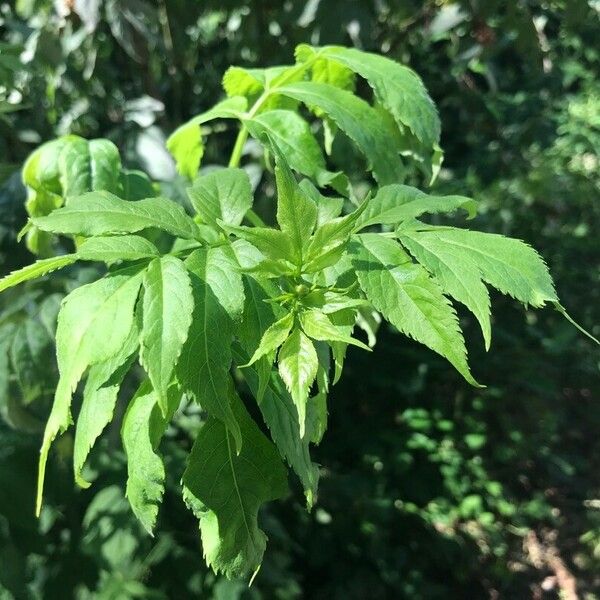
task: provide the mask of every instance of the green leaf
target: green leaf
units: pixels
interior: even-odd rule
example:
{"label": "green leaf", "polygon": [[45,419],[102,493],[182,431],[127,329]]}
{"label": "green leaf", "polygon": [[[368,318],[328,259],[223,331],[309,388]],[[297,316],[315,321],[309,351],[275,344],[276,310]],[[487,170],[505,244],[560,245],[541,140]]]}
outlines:
{"label": "green leaf", "polygon": [[118,353],[104,362],[93,365],[90,369],[83,395],[82,405],[77,420],[73,451],[74,479],[80,487],[87,488],[91,484],[82,478],[82,470],[86,460],[97,439],[105,428],[111,421],[121,385],[134,360],[139,344],[139,331],[134,322],[129,336]]}
{"label": "green leaf", "polygon": [[208,249],[208,260],[211,268],[207,271],[207,281],[222,307],[226,310],[232,320],[236,322],[240,320],[244,309],[245,298],[243,281],[236,255],[231,247],[223,245]]}
{"label": "green leaf", "polygon": [[323,196],[308,179],[303,179],[299,184],[300,188],[315,201],[317,208],[317,228],[327,222],[340,216],[342,212],[344,204],[344,199],[332,197]]}
{"label": "green leaf", "polygon": [[[355,309],[351,308],[346,308],[330,315],[330,318],[336,327],[344,332],[347,336],[351,336],[357,319]],[[336,341],[330,343],[334,362],[334,371],[333,384],[335,385],[340,379],[342,374],[346,356],[348,344],[343,342]]]}
{"label": "green leaf", "polygon": [[14,271],[0,280],[0,292],[27,281],[38,278],[51,272],[57,270],[74,263],[77,259],[76,255],[71,254],[40,260],[19,270]]}
{"label": "green leaf", "polygon": [[381,188],[375,196],[369,202],[364,212],[357,223],[357,230],[369,226],[379,224],[396,224],[402,221],[414,218],[426,213],[441,213],[450,212],[459,208],[465,209],[468,213],[469,218],[474,217],[476,210],[476,204],[474,200],[461,196],[445,196],[429,195],[415,188],[404,185],[389,185]]}
{"label": "green leaf", "polygon": [[120,175],[120,181],[121,197],[126,200],[135,201],[156,196],[156,192],[149,177],[143,171],[122,169]]}
{"label": "green leaf", "polygon": [[263,357],[272,353],[285,342],[294,323],[294,314],[288,313],[282,318],[274,323],[266,329],[258,347],[247,364],[242,366],[250,366]]}
{"label": "green leaf", "polygon": [[294,253],[295,264],[302,264],[304,249],[309,240],[317,221],[317,207],[313,201],[299,186],[284,157],[276,146],[273,147],[276,153],[276,165],[275,172],[277,188],[277,221],[282,231],[288,235],[291,240]]}
{"label": "green leaf", "polygon": [[248,69],[236,66],[233,66],[228,68],[223,77],[222,84],[226,93],[230,98],[238,96],[250,97],[254,97],[260,94],[264,90],[265,82],[265,69]]}
{"label": "green leaf", "polygon": [[399,231],[400,238],[414,244],[418,243],[437,256],[441,254],[445,256],[453,255],[456,259],[477,268],[483,280],[503,293],[534,307],[541,307],[547,302],[557,302],[558,300],[551,277],[543,260],[535,250],[525,243],[519,240],[499,235],[447,227],[441,228],[431,228],[424,225],[420,231],[417,225],[414,231]]}
{"label": "green leaf", "polygon": [[148,374],[163,414],[167,412],[167,391],[170,386],[175,369],[190,328],[194,303],[188,271],[181,260],[172,256],[163,256],[152,261],[145,272],[144,285],[140,358],[140,362]]}
{"label": "green leaf", "polygon": [[407,126],[425,146],[432,148],[440,139],[440,123],[436,108],[420,78],[414,71],[386,57],[340,46],[329,46],[318,49],[319,55],[337,61],[366,79],[374,91],[377,99],[393,116],[400,127]]}
{"label": "green leaf", "polygon": [[134,233],[149,228],[156,228],[185,239],[197,239],[199,235],[198,228],[192,218],[188,216],[180,205],[164,198],[149,198],[137,201],[125,201],[107,192],[92,192],[71,199],[68,206],[53,211],[50,215],[32,219],[35,225],[45,231],[62,234],[81,235],[87,237],[110,234]]}
{"label": "green leaf", "polygon": [[[144,381],[131,401],[123,419],[121,434],[127,458],[128,477],[126,491],[126,495],[134,513],[147,532],[152,534],[164,492],[165,471],[163,462],[156,450],[168,424],[168,419],[163,416],[159,408],[158,398],[150,383]],[[176,408],[180,396],[171,393],[171,415]]]}
{"label": "green leaf", "polygon": [[195,177],[198,171],[204,150],[200,125],[215,119],[241,119],[247,108],[247,100],[239,95],[224,100],[216,105],[210,110],[191,119],[173,132],[166,142],[167,148],[176,160],[176,166],[179,173],[191,179]]}
{"label": "green leaf", "polygon": [[72,292],[65,300],[58,318],[56,338],[57,354],[60,376],[52,409],[46,425],[40,456],[38,479],[38,492],[36,506],[36,515],[40,513],[46,464],[51,443],[59,432],[64,432],[71,423],[70,409],[71,397],[79,381],[87,367],[107,360],[119,352],[126,341],[133,324],[135,307],[143,274],[137,268],[119,270],[93,283],[81,287]]}
{"label": "green leaf", "polygon": [[204,554],[208,564],[217,572],[223,572],[228,578],[244,576],[248,573],[256,572],[260,566],[266,545],[266,536],[258,527],[258,510],[264,503],[281,497],[286,493],[287,485],[285,468],[274,445],[263,435],[247,413],[230,383],[223,392],[229,394],[236,420],[239,424],[243,443],[240,454],[236,454],[231,433],[218,419],[212,418],[202,427],[193,446],[183,478],[186,499],[199,519]]}
{"label": "green leaf", "polygon": [[374,307],[401,332],[421,343],[448,359],[470,384],[478,386],[471,374],[467,362],[465,344],[454,309],[439,287],[421,266],[413,263],[397,242],[388,238],[384,238],[378,234],[362,234],[357,237],[351,248],[355,267],[361,287]]}
{"label": "green leaf", "polygon": [[288,260],[295,254],[290,236],[285,232],[271,228],[261,227],[232,226],[219,222],[219,225],[227,232],[247,241],[255,247],[266,256],[274,260]]}
{"label": "green leaf", "polygon": [[318,366],[318,357],[314,346],[310,339],[299,329],[295,329],[290,335],[279,351],[278,362],[279,373],[291,395],[298,413],[300,436],[304,437],[306,418],[306,407],[309,391],[316,377]]}
{"label": "green leaf", "polygon": [[252,205],[252,193],[250,181],[245,171],[237,168],[226,168],[217,170],[196,178],[193,184],[188,190],[189,197],[194,208],[203,221],[208,224],[215,225],[219,219],[228,225],[240,225],[247,211]]}
{"label": "green leaf", "polygon": [[[23,183],[31,190],[38,192],[43,192],[60,196],[62,192],[59,169],[59,157],[63,149],[75,141],[83,139],[76,136],[65,136],[54,140],[50,141],[43,144],[32,153],[29,156],[24,164],[22,173]],[[41,212],[35,211],[29,213],[33,215],[41,214]],[[32,200],[31,194],[28,203],[28,205]]]}
{"label": "green leaf", "polygon": [[77,258],[81,260],[103,262],[110,264],[120,261],[134,261],[149,258],[153,258],[159,255],[159,251],[154,244],[145,238],[135,235],[125,235],[117,237],[111,236],[100,236],[87,239],[77,248]]}
{"label": "green leaf", "polygon": [[10,348],[10,356],[16,378],[22,393],[22,404],[28,404],[45,391],[45,386],[50,387],[51,383],[45,370],[39,369],[41,365],[53,351],[53,340],[50,333],[38,319],[28,318],[18,324]]}
{"label": "green leaf", "polygon": [[358,208],[348,215],[336,218],[324,223],[317,228],[307,248],[305,272],[317,272],[328,266],[336,263],[339,259],[341,252],[343,252],[357,221],[368,207],[370,199],[366,199]]}
{"label": "green leaf", "polygon": [[368,351],[372,351],[368,346],[356,339],[348,335],[331,321],[326,314],[318,310],[308,310],[300,313],[300,323],[305,334],[309,337],[315,340],[333,342],[341,342],[353,345]]}
{"label": "green leaf", "polygon": [[[232,410],[230,397],[226,392],[230,380],[229,369],[232,361],[231,348],[234,333],[232,320],[218,298],[229,290],[228,281],[218,269],[218,255],[206,249],[198,249],[186,261],[186,266],[190,273],[194,303],[191,328],[177,365],[177,375],[183,390],[193,395],[197,402],[214,417],[223,422],[232,434],[239,452],[242,442],[240,427]],[[218,279],[219,287],[214,279]]]}
{"label": "green leaf", "polygon": [[311,82],[299,82],[278,87],[278,92],[301,101],[311,107],[319,107],[354,141],[365,156],[379,184],[383,185],[404,180],[404,170],[399,154],[399,144],[396,133],[391,131],[387,122],[380,113],[352,93],[326,84]]}
{"label": "green leaf", "polygon": [[93,191],[105,191],[113,193],[118,193],[120,185],[120,173],[121,163],[118,149],[112,142],[102,139],[88,141],[82,138],[76,138],[64,146],[60,154],[59,161],[60,180],[64,197],[69,198]]}
{"label": "green leaf", "polygon": [[297,113],[290,110],[271,110],[257,115],[247,121],[246,125],[253,136],[260,140],[267,134],[277,145],[285,157],[291,168],[315,180],[326,167],[325,160],[320,147],[307,122]]}
{"label": "green leaf", "polygon": [[406,235],[401,235],[399,239],[419,263],[423,265],[435,278],[444,291],[458,301],[462,303],[475,315],[481,327],[486,349],[489,349],[491,341],[490,300],[488,291],[482,280],[478,262],[471,257],[464,254],[462,250],[438,241],[432,236],[423,236],[415,232],[407,232]]}
{"label": "green leaf", "polygon": [[[279,294],[279,288],[269,280],[263,279],[259,280],[244,274],[243,281],[246,300],[244,306],[242,318],[236,332],[239,341],[247,356],[251,357],[260,344],[264,332],[276,321],[278,312],[275,304],[266,301]],[[255,391],[255,398],[260,403],[271,376],[273,359],[265,356],[258,360],[254,366],[258,379],[258,385]],[[238,361],[238,365],[249,362],[245,359],[243,363]]]}
{"label": "green leaf", "polygon": [[327,83],[346,90],[353,91],[355,86],[355,75],[353,71],[339,62],[328,58],[319,48],[315,48],[306,44],[299,44],[295,50],[295,56],[297,61],[303,63],[313,60],[311,70],[311,79],[318,82]]}
{"label": "green leaf", "polygon": [[[319,474],[318,466],[311,460],[309,449],[310,439],[306,436],[301,439],[297,410],[291,398],[279,376],[271,371],[271,365],[268,364],[268,377],[263,392],[260,392],[261,381],[257,369],[258,365],[253,368],[244,369],[243,374],[252,392],[256,399],[264,421],[279,452],[286,460],[301,481],[306,495],[308,507],[311,508],[317,493]],[[247,362],[248,354],[234,348],[234,355],[238,363]]]}

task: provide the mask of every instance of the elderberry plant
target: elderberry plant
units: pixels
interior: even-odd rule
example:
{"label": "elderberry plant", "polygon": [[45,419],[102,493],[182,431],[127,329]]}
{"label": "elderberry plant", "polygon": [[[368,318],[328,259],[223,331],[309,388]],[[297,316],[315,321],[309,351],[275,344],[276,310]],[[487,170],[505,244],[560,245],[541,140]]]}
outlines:
{"label": "elderberry plant", "polygon": [[[523,241],[467,229],[427,224],[420,216],[464,209],[470,219],[477,209],[473,200],[460,196],[434,196],[404,184],[408,171],[416,167],[431,181],[441,166],[440,125],[436,109],[416,73],[384,57],[348,48],[298,46],[295,65],[263,69],[229,68],[222,83],[228,98],[177,129],[166,142],[181,175],[190,180],[187,193],[195,214],[189,215],[180,203],[156,195],[156,187],[143,173],[123,169],[117,148],[110,141],[67,136],[43,145],[30,156],[23,169],[30,219],[22,233],[29,248],[42,259],[0,280],[0,291],[83,260],[107,264],[106,275],[73,291],[62,302],[55,335],[60,378],[41,447],[37,507],[40,512],[47,458],[52,441],[72,424],[71,399],[81,380],[86,378],[75,434],[73,454],[75,482],[87,488],[83,468],[94,443],[112,419],[121,383],[137,360],[146,374],[122,419],[122,441],[128,460],[127,499],[143,526],[152,533],[164,490],[165,469],[159,451],[160,440],[184,398],[197,402],[207,416],[190,453],[182,480],[183,498],[198,518],[207,564],[231,577],[257,572],[267,541],[256,520],[260,506],[287,493],[286,462],[303,485],[309,509],[316,498],[319,473],[310,456],[310,444],[319,444],[327,425],[327,393],[342,373],[348,345],[370,350],[376,340],[374,322],[381,316],[405,334],[446,358],[471,385],[479,386],[468,367],[466,347],[451,299],[465,305],[479,321],[487,350],[491,339],[489,285],[533,308],[550,303],[565,315],[542,257]],[[274,167],[277,198],[275,225],[266,224],[254,210],[252,187],[247,172],[239,167],[248,135],[261,144]],[[348,173],[328,171],[326,158],[340,130],[363,153],[375,183],[365,198],[357,198]],[[197,176],[204,150],[203,124],[216,119],[233,119],[241,126],[228,166]],[[249,388],[270,434],[270,440],[252,418],[237,392],[241,384]],[[373,89],[372,104],[354,93],[357,77]],[[53,256],[57,236],[68,239],[74,251]],[[357,323],[368,332],[368,346],[352,335]]]}

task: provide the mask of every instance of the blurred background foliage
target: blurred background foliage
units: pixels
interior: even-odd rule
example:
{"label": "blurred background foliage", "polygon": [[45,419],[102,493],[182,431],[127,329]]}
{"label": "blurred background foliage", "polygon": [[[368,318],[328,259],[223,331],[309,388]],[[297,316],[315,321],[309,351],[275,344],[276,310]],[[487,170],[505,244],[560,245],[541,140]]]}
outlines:
{"label": "blurred background foliage", "polygon": [[[382,331],[373,356],[351,351],[345,376],[330,397],[330,429],[313,456],[323,467],[319,502],[308,515],[297,491],[261,515],[270,540],[265,562],[253,586],[218,578],[204,568],[196,523],[176,493],[183,460],[200,417],[193,409],[184,412],[163,443],[170,480],[155,537],[144,535],[123,498],[125,477],[117,419],[93,457],[90,476],[97,478],[90,490],[74,490],[70,468],[72,437],[64,435],[52,456],[46,507],[39,522],[33,516],[35,462],[56,376],[52,339],[56,311],[63,294],[94,276],[89,267],[78,268],[0,298],[0,598],[210,598],[214,600],[276,598],[285,599],[600,598],[600,427],[599,361],[596,349],[555,313],[523,311],[507,298],[494,297],[494,343],[486,355],[475,325],[463,313],[475,376],[489,387],[472,390],[441,359],[390,330]],[[600,319],[599,169],[600,143],[600,3],[596,0],[205,0],[18,0],[0,3],[0,270],[4,273],[33,259],[15,239],[26,218],[19,170],[26,156],[41,142],[69,132],[88,137],[108,137],[118,145],[128,168],[140,168],[175,193],[182,184],[164,147],[165,137],[182,121],[208,108],[220,97],[220,77],[230,64],[261,66],[290,62],[296,43],[340,43],[382,53],[409,65],[421,75],[440,109],[446,158],[435,189],[473,195],[481,204],[475,227],[526,239],[544,254],[568,311],[597,336]],[[224,163],[235,133],[225,127],[207,149],[204,164]],[[261,158],[249,146],[247,159],[261,178]],[[333,162],[349,160],[343,142],[334,147]]]}

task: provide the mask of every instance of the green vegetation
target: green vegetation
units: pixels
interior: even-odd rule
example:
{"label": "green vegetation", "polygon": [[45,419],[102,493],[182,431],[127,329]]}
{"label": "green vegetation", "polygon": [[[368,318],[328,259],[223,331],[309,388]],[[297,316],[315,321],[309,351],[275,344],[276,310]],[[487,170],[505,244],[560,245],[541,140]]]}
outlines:
{"label": "green vegetation", "polygon": [[[594,454],[600,412],[594,402],[598,373],[594,344],[568,323],[543,260],[522,238],[535,245],[551,267],[564,304],[593,336],[598,292],[591,265],[598,251],[591,231],[598,212],[599,96],[594,74],[597,7],[585,2],[543,4],[491,3],[478,11],[462,4],[413,3],[323,2],[265,8],[257,4],[191,8],[181,1],[78,6],[22,1],[2,12],[2,214],[3,293],[0,297],[0,591],[8,597],[403,597],[407,598],[525,596],[542,587],[569,597],[573,586],[594,599],[600,534]],[[39,520],[34,519],[35,462],[49,408],[37,483]],[[489,286],[513,298],[494,297],[493,340]],[[416,341],[447,359],[467,380],[463,383],[450,366]],[[532,312],[548,303],[559,310]]]}

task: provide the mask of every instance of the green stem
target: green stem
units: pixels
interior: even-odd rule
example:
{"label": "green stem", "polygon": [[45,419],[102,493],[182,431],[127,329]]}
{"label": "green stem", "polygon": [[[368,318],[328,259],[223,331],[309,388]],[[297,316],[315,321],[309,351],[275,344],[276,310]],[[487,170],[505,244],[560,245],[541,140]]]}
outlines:
{"label": "green stem", "polygon": [[[239,166],[241,159],[244,147],[248,138],[249,132],[246,125],[242,125],[236,138],[228,165],[231,169]],[[277,87],[265,90],[247,113],[245,119],[252,119],[260,109],[273,92],[276,92]],[[285,84],[288,80],[293,78],[297,73],[305,70],[311,66],[316,59],[315,57],[301,65],[299,65],[278,82],[278,86]],[[246,214],[247,219],[255,226],[262,227],[266,226],[265,222],[255,213],[253,209],[249,209]]]}
{"label": "green stem", "polygon": [[236,139],[234,147],[230,158],[229,165],[230,168],[238,167],[240,163],[243,149],[248,137],[248,130],[246,126],[242,125]]}

